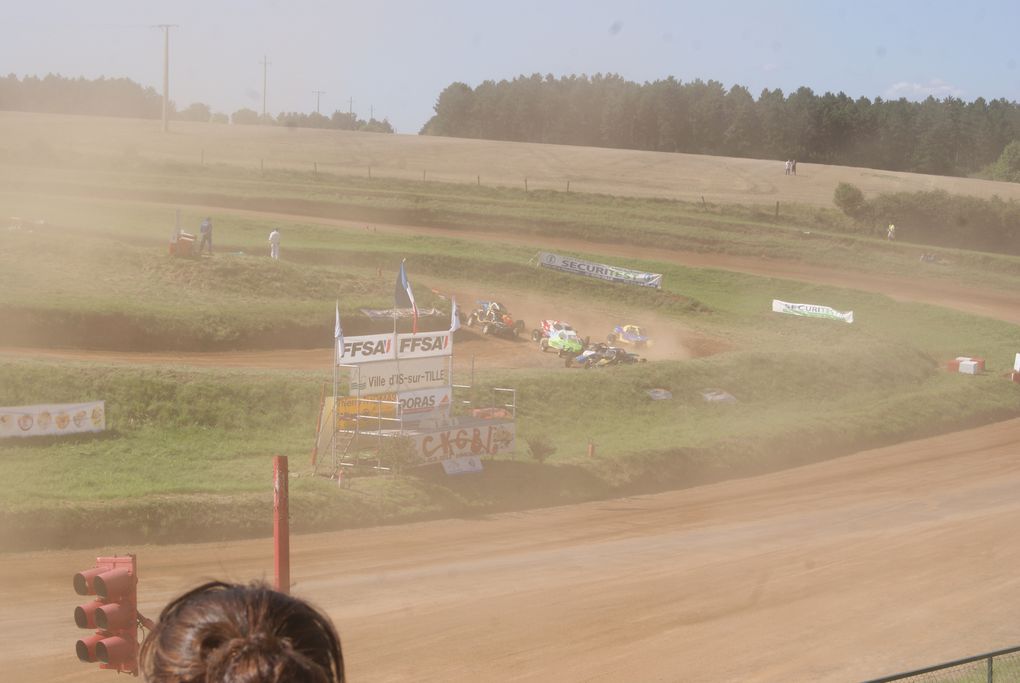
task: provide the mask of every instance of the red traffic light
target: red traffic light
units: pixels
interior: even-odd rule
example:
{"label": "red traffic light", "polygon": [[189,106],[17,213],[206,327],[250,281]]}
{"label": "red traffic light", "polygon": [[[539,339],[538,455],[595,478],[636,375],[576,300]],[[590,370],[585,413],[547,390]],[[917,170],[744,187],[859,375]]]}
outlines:
{"label": "red traffic light", "polygon": [[90,663],[99,662],[100,668],[138,674],[138,638],[139,616],[137,610],[137,582],[136,559],[134,555],[97,558],[95,567],[76,573],[73,578],[74,590],[81,595],[97,595],[97,600],[77,606],[74,613],[75,624],[80,628],[97,629],[96,633],[77,641],[75,648],[79,660]]}

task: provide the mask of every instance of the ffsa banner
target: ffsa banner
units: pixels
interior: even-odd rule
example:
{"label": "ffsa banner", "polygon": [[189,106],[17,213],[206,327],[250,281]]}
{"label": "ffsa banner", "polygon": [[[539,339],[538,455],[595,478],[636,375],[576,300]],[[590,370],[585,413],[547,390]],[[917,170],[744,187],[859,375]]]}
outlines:
{"label": "ffsa banner", "polygon": [[448,356],[452,354],[452,334],[448,331],[425,332],[401,334],[395,336],[391,333],[345,337],[342,355],[337,358],[337,364],[357,364],[373,362]]}
{"label": "ffsa banner", "polygon": [[548,268],[614,282],[619,282],[661,289],[662,283],[662,275],[595,263],[571,257],[566,257],[546,252],[539,252],[539,265]]}
{"label": "ffsa banner", "polygon": [[0,438],[9,437],[23,437],[104,431],[106,422],[104,400],[81,404],[53,404],[12,407],[0,407]]}

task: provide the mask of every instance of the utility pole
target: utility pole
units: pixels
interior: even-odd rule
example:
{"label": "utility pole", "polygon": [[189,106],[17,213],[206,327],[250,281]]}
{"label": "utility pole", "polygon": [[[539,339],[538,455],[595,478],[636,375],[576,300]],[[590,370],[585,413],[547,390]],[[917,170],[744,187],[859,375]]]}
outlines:
{"label": "utility pole", "polygon": [[320,110],[320,100],[321,94],[325,94],[325,91],[314,90],[312,91],[316,96],[316,113],[319,114]]}
{"label": "utility pole", "polygon": [[261,63],[263,66],[263,96],[262,119],[263,123],[265,121],[267,113],[266,107],[267,95],[267,70],[271,62],[269,62],[267,56],[264,55],[264,59]]}
{"label": "utility pole", "polygon": [[375,120],[374,119],[374,105],[370,105],[370,117],[369,121]]}
{"label": "utility pole", "polygon": [[162,28],[164,32],[164,54],[163,77],[163,96],[162,119],[162,132],[168,132],[168,121],[169,99],[168,93],[169,89],[169,30],[179,26],[168,24],[157,25],[158,28]]}
{"label": "utility pole", "polygon": [[353,121],[353,97],[351,97],[349,101],[349,113]]}

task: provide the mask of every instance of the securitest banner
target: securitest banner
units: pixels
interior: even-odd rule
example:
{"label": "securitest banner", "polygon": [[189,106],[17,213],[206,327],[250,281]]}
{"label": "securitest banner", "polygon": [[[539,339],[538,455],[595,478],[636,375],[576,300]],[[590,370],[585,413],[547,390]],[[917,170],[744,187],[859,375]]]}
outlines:
{"label": "securitest banner", "polygon": [[369,396],[388,393],[401,393],[411,391],[449,386],[450,382],[449,357],[420,358],[360,364],[357,368],[351,368],[349,396]]}
{"label": "securitest banner", "polygon": [[782,313],[800,316],[835,320],[839,320],[848,323],[853,323],[853,311],[845,312],[838,311],[829,307],[810,304],[790,303],[774,299],[772,303],[772,308],[773,312]]}
{"label": "securitest banner", "polygon": [[595,263],[571,257],[567,257],[545,252],[539,252],[539,264],[543,267],[614,282],[620,282],[648,287],[661,288],[662,284],[662,275]]}
{"label": "securitest banner", "polygon": [[102,432],[105,428],[105,401],[77,404],[54,404],[11,407],[0,407],[0,438],[11,437],[23,437],[66,434],[89,432]]}
{"label": "securitest banner", "polygon": [[395,336],[391,333],[348,337],[344,338],[343,352],[337,360],[338,364],[359,364],[379,361],[398,360],[447,356],[452,355],[452,335],[448,330],[435,332],[420,332],[416,334],[399,334]]}

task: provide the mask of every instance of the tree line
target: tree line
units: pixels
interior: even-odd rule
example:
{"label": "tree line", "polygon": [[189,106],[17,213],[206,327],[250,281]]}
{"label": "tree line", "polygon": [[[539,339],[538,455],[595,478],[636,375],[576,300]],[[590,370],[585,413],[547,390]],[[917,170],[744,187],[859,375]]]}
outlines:
{"label": "tree line", "polygon": [[955,97],[920,101],[852,98],[841,92],[819,95],[804,86],[787,95],[781,89],[764,89],[756,99],[744,85],[725,86],[716,80],[683,82],[672,77],[639,84],[613,74],[557,76],[533,74],[508,80],[486,81],[474,88],[456,81],[439,94],[433,115],[420,134],[772,159],[867,167],[945,175],[967,175],[994,163],[1007,144],[1020,136],[1020,105],[1004,99],[964,101]]}
{"label": "tree line", "polygon": [[[0,110],[45,113],[70,114],[150,119],[160,119],[162,115],[162,95],[150,87],[145,87],[127,78],[68,78],[52,74],[43,77],[27,76],[22,79],[13,74],[0,78]],[[213,111],[206,103],[194,103],[180,111],[172,100],[168,105],[168,117],[177,120],[241,124],[262,124],[392,133],[393,129],[388,120],[364,120],[349,112],[336,111],[329,117],[316,113],[285,112],[276,117],[268,114],[264,117],[252,109],[243,108],[230,115]]]}

